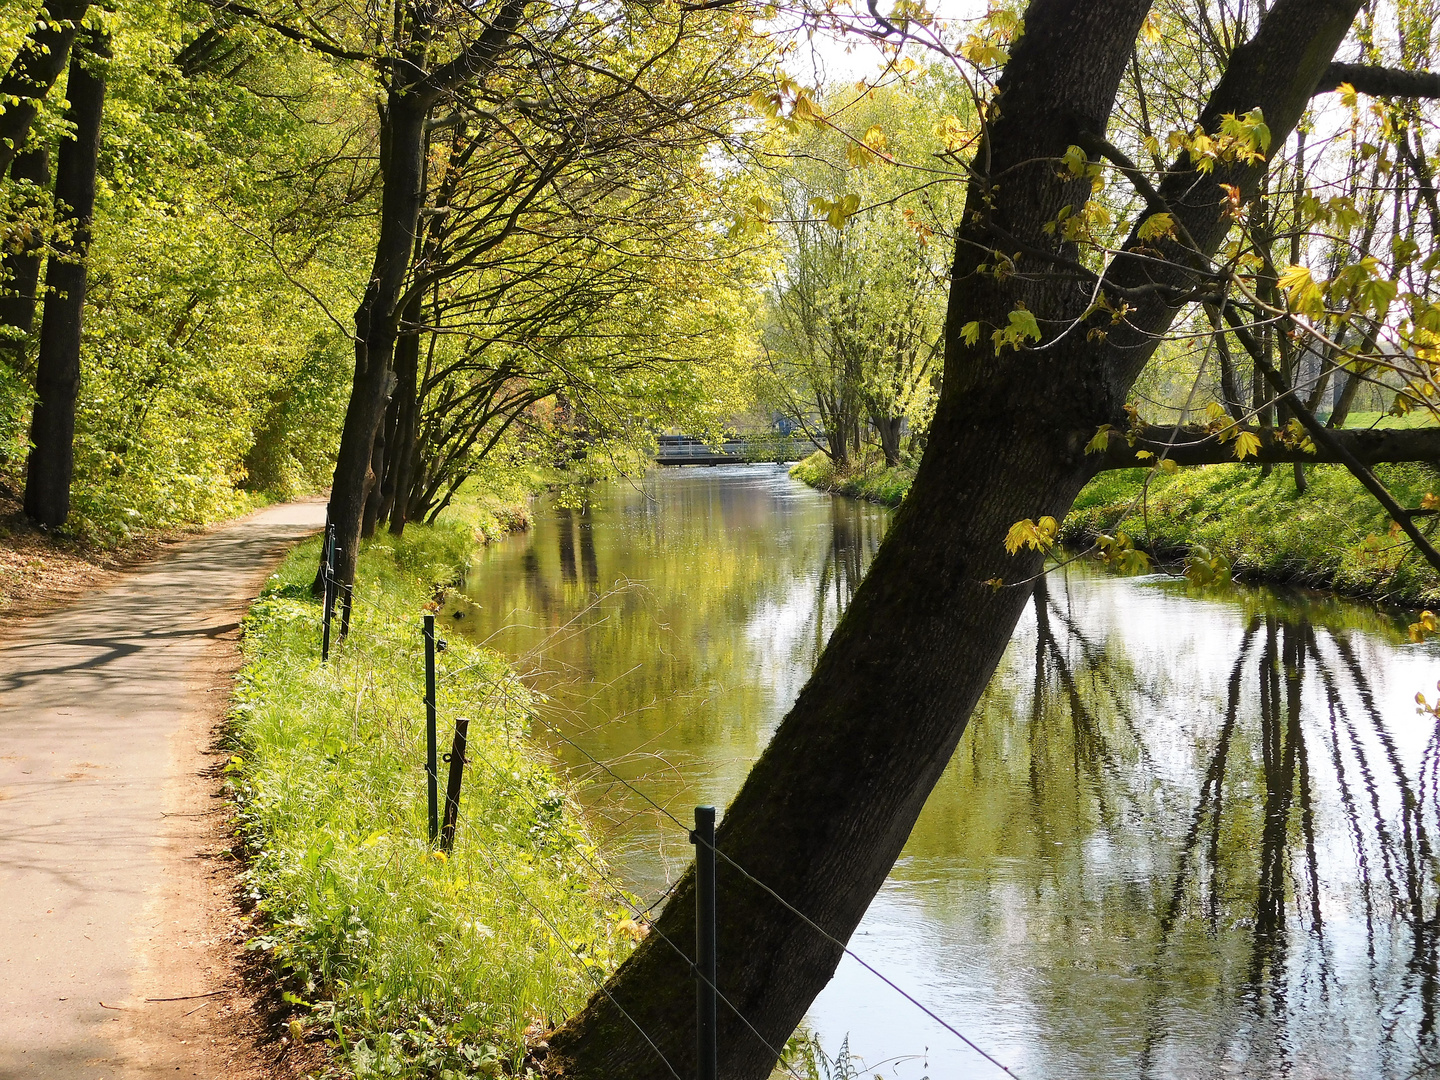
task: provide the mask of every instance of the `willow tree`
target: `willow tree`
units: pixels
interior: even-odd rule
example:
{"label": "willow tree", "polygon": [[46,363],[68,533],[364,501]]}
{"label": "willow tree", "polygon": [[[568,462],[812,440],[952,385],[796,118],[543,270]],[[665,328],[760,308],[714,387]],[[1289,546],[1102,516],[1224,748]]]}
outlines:
{"label": "willow tree", "polygon": [[[1432,92],[1434,79],[1331,64],[1351,33],[1362,0],[1278,0],[1268,5],[1200,3],[1206,21],[1226,16],[1222,58],[1194,95],[1176,94],[1164,124],[1177,138],[1147,142],[1143,166],[1109,137],[1112,119],[1152,9],[1152,0],[1032,0],[1008,56],[994,40],[961,45],[977,63],[1003,65],[970,159],[966,205],[958,223],[946,325],[943,388],[914,486],[811,678],[725,814],[719,830],[721,1075],[735,1080],[766,1077],[780,1047],[836,969],[842,949],[899,855],[927,796],[950,759],[1041,573],[1046,541],[1084,483],[1105,465],[1110,445],[1167,453],[1172,433],[1133,425],[1127,394],[1163,339],[1208,304],[1247,347],[1273,401],[1283,401],[1297,425],[1289,430],[1232,421],[1194,432],[1186,452],[1226,461],[1263,452],[1339,462],[1357,473],[1427,557],[1435,555],[1412,510],[1395,504],[1364,460],[1375,437],[1326,430],[1255,339],[1268,330],[1292,345],[1318,328],[1318,308],[1345,294],[1282,268],[1267,292],[1265,259],[1245,237],[1246,209],[1261,197],[1271,158],[1288,144],[1316,92],[1403,94]],[[657,1078],[694,1072],[692,970],[686,952],[696,910],[693,873],[681,880],[649,937],[580,1013],[549,1038],[548,1069],[566,1078]],[[1440,308],[1418,279],[1405,316],[1381,321],[1386,332],[1405,335],[1407,348],[1368,354],[1400,368],[1418,397],[1434,397]],[[1092,199],[1103,173],[1130,189],[1134,206],[1112,245],[1091,242],[1104,208]],[[878,21],[869,32],[881,38],[930,34],[929,26]],[[1383,282],[1372,294],[1400,290],[1395,280],[1365,263],[1348,280]]]}
{"label": "willow tree", "polygon": [[[780,132],[771,150],[785,158],[770,184],[767,200],[774,205],[781,261],[771,293],[765,389],[795,424],[809,433],[839,468],[844,468],[867,420],[888,465],[899,465],[905,428],[915,440],[928,426],[938,374],[949,252],[934,236],[950,231],[957,169],[932,165],[922,177],[897,163],[919,156],[935,141],[936,115],[969,111],[964,86],[940,65],[916,71],[907,63],[887,72],[877,88],[844,86],[821,99],[827,117],[793,133]],[[843,215],[849,197],[858,212]],[[814,217],[814,207],[828,207],[826,216]]]}

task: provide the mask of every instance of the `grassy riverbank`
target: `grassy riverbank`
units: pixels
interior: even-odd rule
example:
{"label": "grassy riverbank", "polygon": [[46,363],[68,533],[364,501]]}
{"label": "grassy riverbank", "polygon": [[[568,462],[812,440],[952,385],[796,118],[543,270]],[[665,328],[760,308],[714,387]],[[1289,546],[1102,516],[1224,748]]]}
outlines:
{"label": "grassy riverbank", "polygon": [[890,506],[897,506],[908,492],[915,470],[904,467],[886,467],[881,459],[858,463],[839,471],[824,452],[817,451],[791,467],[790,475],[820,490],[849,496]]}
{"label": "grassy riverbank", "polygon": [[[1433,603],[1440,598],[1440,578],[1400,536],[1391,535],[1389,518],[1367,491],[1341,466],[1314,466],[1307,469],[1307,491],[1297,493],[1292,467],[1277,468],[1266,478],[1258,467],[1224,464],[1155,475],[1145,490],[1146,469],[1102,474],[1083,489],[1061,529],[1062,540],[1072,546],[1088,545],[1097,533],[1127,532],[1137,544],[1162,555],[1180,554],[1197,544],[1225,557],[1239,574],[1259,580],[1296,583],[1379,600],[1410,604]],[[1409,464],[1376,467],[1376,472],[1404,506],[1419,506],[1424,495],[1440,487],[1440,478],[1431,467]]]}
{"label": "grassy riverbank", "polygon": [[[1307,492],[1297,493],[1292,467],[1277,468],[1266,478],[1256,466],[1225,464],[1151,475],[1150,469],[1104,473],[1084,488],[1062,526],[1061,539],[1070,546],[1087,547],[1097,534],[1125,531],[1138,546],[1165,557],[1182,555],[1194,544],[1226,558],[1237,573],[1256,580],[1296,583],[1378,600],[1417,605],[1440,602],[1440,577],[1391,532],[1389,519],[1370,494],[1340,466],[1314,466],[1307,468]],[[913,473],[871,463],[838,475],[819,452],[792,468],[791,475],[813,486],[894,506],[903,499]],[[1404,506],[1419,506],[1424,494],[1440,490],[1440,474],[1427,465],[1378,466],[1377,472]]]}
{"label": "grassy riverbank", "polygon": [[290,1036],[330,1042],[342,1075],[400,1077],[490,1076],[522,1072],[527,1040],[583,1003],[600,977],[629,952],[635,927],[597,882],[594,852],[572,800],[526,737],[532,697],[499,655],[454,639],[439,657],[440,742],[447,750],[457,715],[470,717],[468,760],[456,844],[448,860],[427,843],[424,762],[423,661],[419,619],[426,602],[460,574],[485,534],[498,536],[514,513],[492,504],[479,532],[471,522],[408,528],[402,540],[380,535],[361,552],[352,633],[326,666],[318,660],[319,605],[308,596],[319,540],[303,543],[278,570],[245,621],[244,665],[235,696],[231,780],[247,856],[246,887],[257,907],[250,949],[267,954],[296,1008]]}

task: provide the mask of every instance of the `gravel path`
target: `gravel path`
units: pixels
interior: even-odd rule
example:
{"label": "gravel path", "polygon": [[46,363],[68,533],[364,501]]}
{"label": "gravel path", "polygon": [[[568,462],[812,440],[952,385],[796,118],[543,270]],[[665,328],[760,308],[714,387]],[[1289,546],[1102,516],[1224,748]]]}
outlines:
{"label": "gravel path", "polygon": [[0,635],[0,1079],[247,1075],[236,1025],[220,1023],[245,1013],[234,968],[234,939],[241,935],[224,882],[204,857],[224,852],[223,806],[215,796],[212,737],[237,660],[236,630],[247,603],[290,544],[322,527],[324,506],[317,502],[274,506],[176,545],[168,555],[62,611],[5,626]]}

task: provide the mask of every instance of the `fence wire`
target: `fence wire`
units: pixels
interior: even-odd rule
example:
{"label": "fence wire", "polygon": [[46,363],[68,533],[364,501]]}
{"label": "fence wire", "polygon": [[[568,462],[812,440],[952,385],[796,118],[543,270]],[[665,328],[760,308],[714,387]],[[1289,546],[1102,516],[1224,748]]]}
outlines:
{"label": "fence wire", "polygon": [[[711,846],[716,855],[815,933],[836,946],[876,978],[990,1064],[1016,1080],[1021,1080],[1016,1073],[850,948],[847,942],[839,939],[716,845]],[[618,773],[561,729],[535,713],[534,720],[668,820],[694,843],[703,843],[686,824],[648,794]],[[641,910],[607,873],[571,840],[571,849],[580,856],[608,889],[688,964],[692,959],[649,918],[650,911],[674,889],[674,882],[656,902]],[[506,868],[477,846],[475,850],[488,865],[500,871],[524,902],[544,921],[559,942],[575,954],[583,969],[593,977],[594,973],[578,951],[566,941],[551,917],[524,890]],[[353,585],[348,587],[351,605],[358,603],[389,621],[419,630],[418,622],[428,611],[404,611],[378,604],[356,592]],[[695,977],[703,981],[796,1080],[804,1079],[783,1060],[783,1052],[772,1045],[722,991],[695,972]],[[594,979],[596,987],[636,1029],[677,1080],[682,1079],[645,1029],[623,1008],[600,979]],[[334,577],[333,566],[325,565],[324,575],[333,591],[332,608],[340,605],[340,584]],[[450,684],[476,665],[466,665],[437,678],[437,687]],[[561,633],[584,614],[583,610],[554,633]],[[496,770],[495,763],[482,759],[489,769]],[[497,689],[503,689],[493,680],[484,680]]]}

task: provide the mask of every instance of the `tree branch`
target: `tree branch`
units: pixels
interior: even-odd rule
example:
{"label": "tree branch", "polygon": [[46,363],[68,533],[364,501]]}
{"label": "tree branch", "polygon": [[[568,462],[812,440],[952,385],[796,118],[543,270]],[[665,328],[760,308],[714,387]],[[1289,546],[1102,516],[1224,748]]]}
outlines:
{"label": "tree branch", "polygon": [[369,53],[347,50],[325,39],[298,29],[271,17],[256,9],[232,0],[201,0],[217,12],[232,14],[262,26],[290,40],[336,59],[366,62],[374,61],[375,57]]}
{"label": "tree branch", "polygon": [[1269,362],[1232,307],[1227,305],[1222,313],[1238,339],[1250,354],[1256,367],[1275,392],[1279,401],[1285,402],[1311,436],[1316,446],[1345,466],[1377,500],[1409,537],[1425,558],[1435,569],[1440,569],[1440,553],[1414,523],[1411,513],[1398,503],[1385,485],[1377,479],[1366,463],[1353,454],[1339,437],[1341,431],[1323,426],[1300,400],[1293,388]]}
{"label": "tree branch", "polygon": [[1440,427],[1397,429],[1330,429],[1336,447],[1324,447],[1317,442],[1309,451],[1302,449],[1282,429],[1244,426],[1228,429],[1224,443],[1211,429],[1197,425],[1144,425],[1137,431],[1133,445],[1118,432],[1112,435],[1105,451],[1096,456],[1098,472],[1152,466],[1161,455],[1183,467],[1236,462],[1235,442],[1229,437],[1246,431],[1260,440],[1259,451],[1243,460],[1260,464],[1302,463],[1307,464],[1344,464],[1353,459],[1366,465],[1419,461],[1440,461]]}
{"label": "tree branch", "polygon": [[431,71],[421,84],[419,92],[435,97],[452,90],[488,73],[495,65],[502,50],[507,46],[518,27],[529,0],[506,0],[494,19],[450,61]]}
{"label": "tree branch", "polygon": [[1440,73],[1404,70],[1371,65],[1350,64],[1337,62],[1331,64],[1315,89],[1316,94],[1334,91],[1343,83],[1348,83],[1361,93],[1381,97],[1440,98]]}

